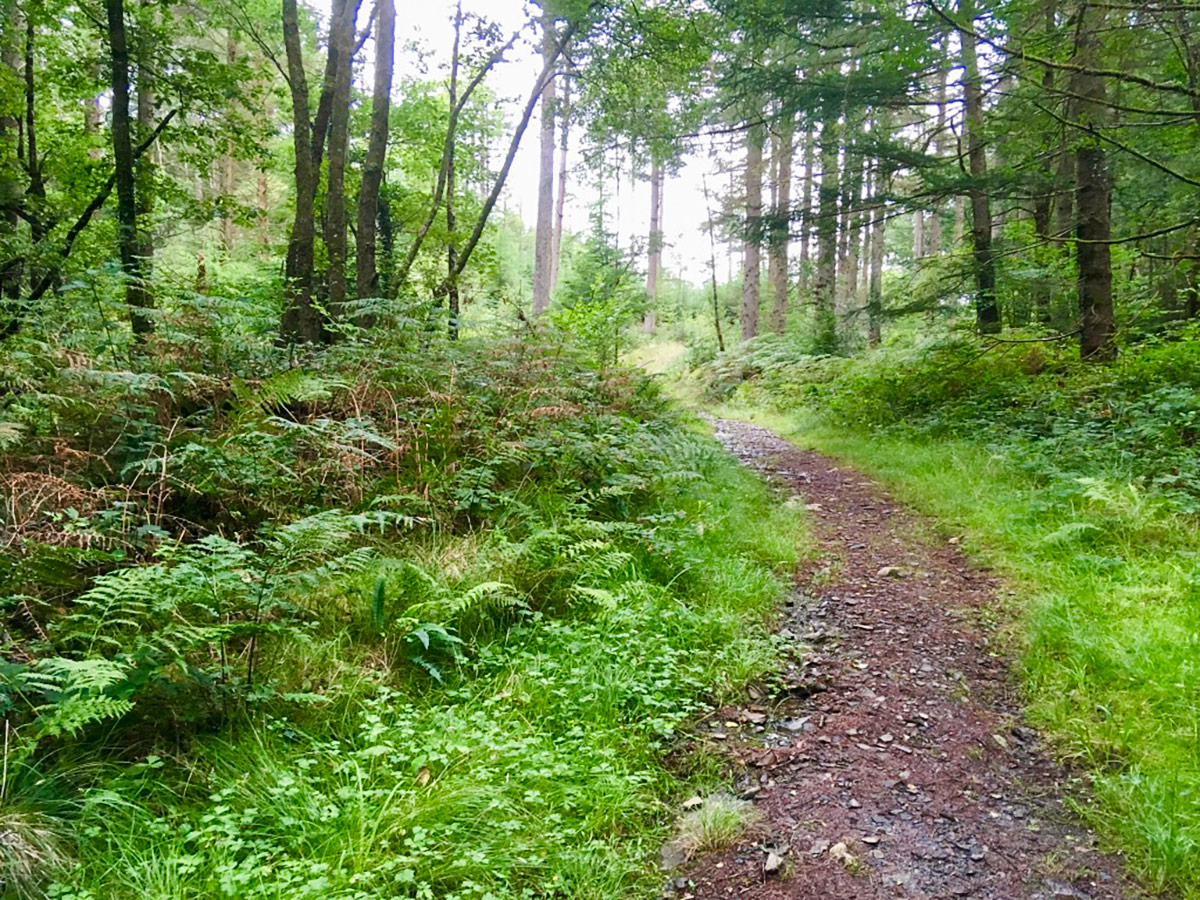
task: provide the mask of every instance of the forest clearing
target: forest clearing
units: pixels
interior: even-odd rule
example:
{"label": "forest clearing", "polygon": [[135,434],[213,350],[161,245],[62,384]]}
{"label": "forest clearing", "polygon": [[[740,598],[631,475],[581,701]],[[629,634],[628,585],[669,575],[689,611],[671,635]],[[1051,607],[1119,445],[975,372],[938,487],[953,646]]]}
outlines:
{"label": "forest clearing", "polygon": [[0,896],[31,900],[466,900],[964,897],[1027,900],[1200,897],[1200,3],[1184,0],[448,0],[405,7],[390,0],[0,0],[0,706]]}

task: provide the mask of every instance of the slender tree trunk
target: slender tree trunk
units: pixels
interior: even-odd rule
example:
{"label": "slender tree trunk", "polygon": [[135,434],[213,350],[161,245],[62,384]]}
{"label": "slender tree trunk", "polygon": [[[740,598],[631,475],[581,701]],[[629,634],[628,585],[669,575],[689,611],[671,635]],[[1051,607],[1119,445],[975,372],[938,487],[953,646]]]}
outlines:
{"label": "slender tree trunk", "polygon": [[260,168],[257,172],[256,189],[256,234],[260,260],[267,261],[271,236],[270,229],[270,204],[269,183],[265,169]]}
{"label": "slender tree trunk", "polygon": [[877,172],[868,170],[864,175],[863,203],[864,207],[859,217],[859,222],[861,254],[858,267],[859,271],[856,299],[856,310],[866,311],[868,301],[873,232],[872,221],[875,198]]}
{"label": "slender tree trunk", "polygon": [[[1033,220],[1035,233],[1039,247],[1038,255],[1046,258],[1045,248],[1051,244],[1050,232],[1051,226],[1053,193],[1051,186],[1039,191],[1034,200]],[[1036,322],[1046,324],[1050,318],[1051,282],[1049,276],[1043,273],[1037,277],[1032,287],[1033,315]]]}
{"label": "slender tree trunk", "polygon": [[960,195],[954,198],[954,215],[952,233],[952,243],[956,248],[961,245],[965,237],[966,203],[966,198]]}
{"label": "slender tree trunk", "polygon": [[[363,164],[357,211],[356,244],[356,294],[359,300],[380,296],[377,262],[377,225],[389,130],[390,96],[394,67],[395,17],[395,0],[376,0],[375,75],[370,129],[366,154]],[[362,316],[359,321],[360,326],[371,327],[374,323],[374,316]],[[461,21],[461,5],[455,19]]]}
{"label": "slender tree trunk", "polygon": [[746,220],[743,246],[744,252],[741,312],[740,317],[741,337],[744,341],[757,336],[760,306],[762,229],[763,207],[762,195],[763,173],[764,125],[756,124],[748,130],[746,140],[745,191]]}
{"label": "slender tree trunk", "polygon": [[36,25],[33,16],[26,16],[24,20],[26,35],[24,50],[25,119],[26,157],[25,163],[28,175],[27,206],[34,215],[34,221],[31,227],[31,240],[36,245],[45,235],[46,229],[43,223],[45,212],[45,183],[37,141],[35,55]]}
{"label": "slender tree trunk", "polygon": [[[503,189],[538,100],[542,96],[545,86],[554,75],[554,67],[561,52],[557,44],[553,55],[544,65],[510,139],[506,154],[490,191],[484,202],[470,234],[458,255],[458,261],[454,270],[437,290],[437,294],[443,294],[449,285],[461,276],[484,232],[486,225]],[[561,45],[567,45],[580,24],[579,20],[568,23],[560,37]]]}
{"label": "slender tree trunk", "polygon": [[[17,158],[18,124],[16,116],[3,113],[0,117],[0,203],[5,209],[0,215],[0,241],[12,239],[18,233],[20,221],[17,210],[20,201],[21,189],[17,176]],[[14,334],[21,327],[22,311],[19,302],[24,261],[18,257],[11,257],[0,264],[0,301],[3,305],[5,320],[1,334]],[[22,29],[15,0],[4,0],[0,5],[0,65],[13,84],[18,80],[18,50],[17,35]]]}
{"label": "slender tree trunk", "polygon": [[881,344],[881,330],[883,305],[882,286],[882,277],[885,248],[886,208],[879,199],[886,191],[888,179],[880,171],[876,176],[876,188],[877,202],[872,213],[867,306],[868,314],[868,344],[873,347]]}
{"label": "slender tree trunk", "polygon": [[841,195],[838,222],[837,255],[837,269],[835,279],[835,309],[840,319],[847,313],[849,305],[847,301],[848,294],[847,283],[848,261],[852,203],[850,192],[852,182],[851,173],[851,155],[849,145],[849,122],[847,122],[847,145],[842,154],[840,180]]}
{"label": "slender tree trunk", "polygon": [[917,208],[913,213],[913,252],[914,262],[919,264],[925,254],[925,246],[926,242],[925,233],[925,211]]}
{"label": "slender tree trunk", "polygon": [[1073,248],[1071,240],[1075,226],[1075,192],[1076,188],[1075,157],[1068,147],[1064,138],[1059,149],[1059,161],[1055,178],[1054,235],[1061,243],[1062,254],[1068,258],[1072,256]]}
{"label": "slender tree trunk", "polygon": [[[219,161],[219,191],[221,202],[221,215],[220,230],[222,255],[227,258],[233,253],[236,242],[236,224],[233,210],[235,205],[236,181],[235,138],[231,135],[226,138],[224,151]],[[232,28],[226,38],[226,64],[232,66],[237,60],[237,45]]]}
{"label": "slender tree trunk", "polygon": [[974,0],[959,0],[959,14],[964,26],[959,35],[962,52],[964,102],[965,114],[964,129],[967,133],[969,168],[972,185],[970,191],[972,218],[972,241],[976,286],[976,326],[981,334],[999,333],[1001,327],[1000,314],[996,296],[995,263],[992,248],[992,222],[990,196],[986,182],[988,173],[984,127],[983,91],[976,50]]}
{"label": "slender tree trunk", "polygon": [[[25,33],[23,73],[24,77],[25,99],[24,131],[25,141],[25,167],[28,177],[24,205],[26,212],[30,215],[30,237],[32,245],[37,246],[48,232],[45,181],[38,146],[38,125],[36,115],[36,95],[35,46],[37,35],[35,20],[30,14],[24,18]],[[29,285],[32,292],[46,274],[30,259],[29,266]],[[59,279],[56,274],[52,276],[56,287]]]}
{"label": "slender tree trunk", "polygon": [[1076,164],[1076,204],[1077,208],[1076,253],[1079,274],[1078,293],[1081,320],[1080,347],[1082,359],[1100,362],[1112,360],[1117,355],[1114,339],[1115,326],[1112,290],[1110,209],[1111,187],[1105,146],[1094,134],[1107,120],[1107,91],[1105,77],[1088,71],[1097,68],[1101,49],[1101,35],[1106,24],[1106,10],[1085,3],[1081,9],[1075,62],[1081,68],[1072,78],[1073,94],[1077,99],[1079,121],[1086,131],[1077,137]]}
{"label": "slender tree trunk", "polygon": [[221,247],[222,255],[227,258],[232,255],[236,244],[236,224],[232,209],[236,202],[235,196],[236,188],[236,167],[234,138],[226,138],[226,146],[218,164],[220,168],[219,190],[222,206],[220,229]]}
{"label": "slender tree trunk", "polygon": [[[139,228],[138,257],[143,279],[149,291],[148,281],[151,276],[155,249],[151,221],[155,203],[157,168],[150,153],[146,153],[136,160],[136,194]],[[138,43],[136,136],[139,144],[145,141],[154,130],[157,105],[154,74],[157,69],[153,43],[144,36]],[[145,10],[147,15],[156,15],[155,7]]]}
{"label": "slender tree trunk", "polygon": [[564,76],[563,87],[563,96],[560,112],[560,137],[558,167],[558,179],[555,203],[556,207],[552,242],[551,265],[551,291],[558,286],[561,260],[566,198],[568,183],[568,169],[567,164],[569,143],[571,84]]}
{"label": "slender tree trunk", "polygon": [[[457,224],[455,203],[457,187],[456,172],[456,144],[451,141],[446,161],[446,183],[445,190],[447,241],[447,272],[448,336],[450,340],[457,340],[459,335],[459,319],[460,291],[458,281],[454,276],[457,268],[458,256],[455,232]],[[450,108],[455,109],[458,103],[458,73],[460,62],[460,43],[462,15],[461,1],[456,8],[449,94]]]}
{"label": "slender tree trunk", "polygon": [[787,325],[789,290],[789,247],[790,239],[792,160],[794,152],[794,120],[782,123],[774,144],[774,165],[775,175],[774,198],[769,239],[768,279],[773,299],[772,310],[772,327],[775,332],[781,334],[786,331]]}
{"label": "slender tree trunk", "polygon": [[702,176],[702,184],[707,213],[710,250],[711,287],[712,314],[719,352],[724,353],[726,349],[724,340],[717,282],[716,240],[712,209],[706,176]]}
{"label": "slender tree trunk", "polygon": [[814,175],[813,170],[815,162],[814,153],[816,134],[814,128],[810,127],[804,136],[804,175],[800,215],[801,230],[799,291],[801,304],[809,300],[813,209],[812,211]]}
{"label": "slender tree trunk", "polygon": [[837,237],[839,189],[838,176],[839,149],[837,112],[827,109],[821,132],[821,168],[816,229],[817,235],[817,257],[814,283],[815,341],[817,348],[825,352],[832,352],[838,345],[836,311]]}
{"label": "slender tree trunk", "polygon": [[653,334],[657,327],[657,307],[662,269],[663,241],[663,190],[665,178],[665,170],[660,160],[656,156],[652,162],[651,169],[650,226],[648,242],[647,293],[648,306],[643,323],[644,333]]}
{"label": "slender tree trunk", "polygon": [[865,178],[865,158],[859,156],[850,171],[851,178],[849,227],[846,263],[846,293],[845,300],[849,321],[857,332],[857,316],[861,307],[858,302],[858,290],[859,270],[862,263],[862,250],[865,230],[862,215],[862,197]]}
{"label": "slender tree trunk", "polygon": [[282,20],[292,104],[292,122],[294,153],[295,211],[285,266],[286,285],[284,310],[281,321],[281,340],[286,343],[312,343],[319,340],[321,333],[320,313],[312,300],[315,234],[315,197],[319,176],[319,165],[314,158],[312,126],[309,116],[309,95],[299,32],[297,0],[282,0]]}
{"label": "slender tree trunk", "polygon": [[139,244],[135,179],[130,116],[129,55],[126,37],[123,0],[105,0],[111,57],[112,117],[111,135],[114,155],[117,199],[118,243],[122,269],[126,280],[125,295],[133,332],[139,342],[153,332],[153,321],[146,311],[152,307],[152,298],[145,288],[138,252]]}
{"label": "slender tree trunk", "polygon": [[334,74],[328,141],[328,163],[325,211],[325,244],[328,257],[328,301],[330,314],[336,318],[342,315],[347,297],[347,219],[345,199],[345,176],[348,152],[350,99],[356,31],[355,27],[360,0],[345,0],[342,16],[331,21],[331,46],[335,41],[338,64]]}
{"label": "slender tree trunk", "polygon": [[[552,260],[554,241],[554,178],[556,94],[555,79],[546,80],[541,99],[541,122],[537,219],[535,235],[535,253],[532,313],[535,318],[543,314],[549,307],[552,290]],[[547,7],[542,16],[542,52],[544,65],[553,60],[557,49],[554,17]]]}
{"label": "slender tree trunk", "polygon": [[[1053,245],[1051,233],[1057,184],[1048,162],[1043,171],[1043,178],[1033,199],[1033,222],[1038,246],[1035,257],[1043,268],[1054,254],[1050,249]],[[1049,323],[1051,318],[1052,280],[1048,272],[1042,271],[1034,282],[1032,292],[1032,317],[1035,322],[1044,325]],[[1057,28],[1057,12],[1058,0],[1042,0],[1043,29],[1047,40],[1052,40]],[[1055,96],[1055,71],[1049,67],[1044,67],[1041,84],[1044,95],[1048,98]]]}
{"label": "slender tree trunk", "polygon": [[[934,201],[927,224],[922,256],[927,257],[940,255],[943,250],[942,212],[944,207],[942,201]],[[940,160],[944,155],[944,137],[947,115],[947,70],[943,67],[939,72],[937,99],[938,116],[936,122],[933,143],[934,155]]]}

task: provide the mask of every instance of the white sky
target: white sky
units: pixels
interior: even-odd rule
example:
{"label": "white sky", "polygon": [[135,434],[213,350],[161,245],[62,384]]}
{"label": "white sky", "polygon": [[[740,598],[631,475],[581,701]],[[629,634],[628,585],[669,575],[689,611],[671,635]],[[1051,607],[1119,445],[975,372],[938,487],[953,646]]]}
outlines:
{"label": "white sky", "polygon": [[[708,218],[701,185],[701,171],[708,171],[708,181],[714,204],[729,187],[729,176],[719,174],[705,152],[704,158],[688,158],[685,170],[665,185],[664,214],[665,264],[668,272],[700,285],[708,279],[709,241],[704,228]],[[397,75],[419,73],[420,61],[405,47],[416,40],[427,53],[424,62],[430,76],[448,70],[455,0],[427,0],[417,3],[397,3]],[[622,246],[628,247],[635,242],[644,249],[649,217],[649,185],[644,179],[632,184],[627,171],[607,184],[605,199]],[[538,169],[539,109],[525,134],[507,184],[503,202],[532,227],[536,218]],[[514,125],[540,67],[538,50],[525,40],[510,53],[508,62],[496,68],[488,81],[494,92],[510,101],[506,110]],[[582,170],[578,135],[573,135],[568,162],[570,178],[567,191],[566,228],[583,233],[589,228],[589,208],[596,199],[593,174]],[[464,11],[481,14],[498,23],[505,35],[510,34],[539,12],[524,0],[464,0]],[[723,278],[728,267],[724,247],[718,245],[718,276]],[[360,15],[360,28],[370,8],[367,1]],[[317,8],[329,9],[327,0],[315,0]],[[507,149],[508,131],[502,142]]]}

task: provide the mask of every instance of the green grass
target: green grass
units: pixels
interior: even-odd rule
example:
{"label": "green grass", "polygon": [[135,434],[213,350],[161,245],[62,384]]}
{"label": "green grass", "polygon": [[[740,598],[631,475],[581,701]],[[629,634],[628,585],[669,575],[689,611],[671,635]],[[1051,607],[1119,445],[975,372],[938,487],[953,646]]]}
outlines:
{"label": "green grass", "polygon": [[1082,802],[1083,813],[1128,857],[1131,867],[1154,889],[1174,889],[1187,898],[1200,897],[1200,682],[1200,596],[1195,563],[1200,531],[1194,518],[1173,512],[1170,506],[1130,485],[1096,479],[1082,486],[1035,478],[1009,456],[962,440],[907,437],[834,428],[813,413],[780,414],[730,406],[721,412],[768,425],[796,442],[840,458],[883,480],[899,499],[934,517],[943,536],[960,536],[971,555],[998,568],[1012,591],[1007,616],[1019,653],[1031,720],[1049,735],[1068,762],[1091,779],[1090,799]]}
{"label": "green grass", "polygon": [[[721,788],[710,767],[699,761],[690,780],[666,765],[690,719],[776,665],[770,626],[778,597],[806,545],[803,522],[706,438],[674,439],[653,468],[626,520],[606,521],[566,513],[547,521],[524,513],[490,532],[438,535],[391,549],[368,569],[343,578],[304,599],[322,621],[308,642],[280,644],[263,664],[282,672],[278,693],[307,692],[315,705],[246,718],[175,753],[163,751],[133,763],[106,762],[70,817],[78,861],[50,892],[61,900],[150,900],[354,898],[618,898],[656,895],[658,854],[684,797]],[[372,633],[381,602],[373,591],[379,581],[403,608],[386,614],[450,616],[466,643],[460,662],[448,648],[421,649],[406,633]],[[508,585],[521,607],[466,606],[475,585]],[[742,810],[725,811],[706,833],[705,846],[744,821]],[[437,664],[442,684],[413,662],[414,649]]]}

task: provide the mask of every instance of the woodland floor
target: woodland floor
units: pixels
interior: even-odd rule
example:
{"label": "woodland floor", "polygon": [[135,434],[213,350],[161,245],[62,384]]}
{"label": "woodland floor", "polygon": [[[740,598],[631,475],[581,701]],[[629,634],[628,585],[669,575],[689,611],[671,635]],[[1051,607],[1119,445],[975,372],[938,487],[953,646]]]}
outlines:
{"label": "woodland floor", "polygon": [[1040,746],[1038,734],[1021,721],[1017,689],[1006,661],[989,639],[999,586],[967,559],[953,541],[928,536],[919,517],[897,506],[868,478],[815,453],[800,449],[760,427],[720,420],[716,435],[741,461],[769,477],[811,511],[819,554],[790,607],[780,636],[797,644],[790,690],[778,697],[722,710],[700,729],[742,769],[738,787],[757,807],[763,819],[730,850],[700,858],[672,872],[667,894],[676,898],[896,898],[1002,898],[1006,900],[1095,900],[1141,896],[1122,876],[1120,860],[1097,850],[1095,837],[1073,816],[1066,802],[1070,777]]}

